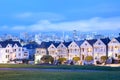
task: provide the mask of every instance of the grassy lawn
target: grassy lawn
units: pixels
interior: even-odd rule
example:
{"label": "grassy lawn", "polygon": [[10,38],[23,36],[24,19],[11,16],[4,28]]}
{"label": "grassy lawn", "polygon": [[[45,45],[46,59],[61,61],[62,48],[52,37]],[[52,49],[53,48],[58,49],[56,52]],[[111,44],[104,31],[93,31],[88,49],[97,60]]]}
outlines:
{"label": "grassy lawn", "polygon": [[51,72],[35,71],[0,71],[0,80],[120,80],[120,71],[114,71],[108,72],[110,71],[106,72],[108,71],[104,72]]}
{"label": "grassy lawn", "polygon": [[0,68],[34,68],[47,69],[74,69],[87,70],[98,70],[111,71],[120,71],[120,67],[111,67],[103,66],[105,67],[101,66],[85,66],[71,65],[48,65],[50,66],[44,65],[35,65],[21,64],[0,64]]}

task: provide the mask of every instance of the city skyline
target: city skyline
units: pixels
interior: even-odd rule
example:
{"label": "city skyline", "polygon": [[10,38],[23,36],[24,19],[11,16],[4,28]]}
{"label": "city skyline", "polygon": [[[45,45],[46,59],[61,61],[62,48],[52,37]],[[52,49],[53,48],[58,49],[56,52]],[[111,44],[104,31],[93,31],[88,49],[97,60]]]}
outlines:
{"label": "city skyline", "polygon": [[14,0],[11,1],[7,0],[3,0],[5,1],[0,1],[0,10],[1,8],[0,15],[1,19],[0,28],[1,26],[0,32],[3,33],[12,32],[10,33],[29,32],[40,32],[59,31],[71,31],[76,30],[82,32],[105,32],[103,33],[109,32],[114,33],[119,33],[120,27],[120,22],[119,24],[120,18],[120,7],[119,3],[120,1],[116,0],[99,0],[90,1],[88,0],[64,0],[59,1],[53,0],[52,1],[46,0],[42,1],[36,0],[37,1],[29,0],[25,0],[27,1],[22,0],[18,1]]}

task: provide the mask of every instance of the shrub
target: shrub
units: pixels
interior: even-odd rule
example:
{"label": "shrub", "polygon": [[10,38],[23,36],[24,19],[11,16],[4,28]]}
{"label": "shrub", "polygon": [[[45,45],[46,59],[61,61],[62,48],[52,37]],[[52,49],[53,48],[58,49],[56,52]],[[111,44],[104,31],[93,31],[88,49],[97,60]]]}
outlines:
{"label": "shrub", "polygon": [[80,57],[73,57],[73,61],[78,62],[80,59]]}
{"label": "shrub", "polygon": [[91,56],[86,56],[85,59],[88,63],[89,62],[93,60],[93,57]]}
{"label": "shrub", "polygon": [[64,58],[60,58],[57,60],[61,63],[59,64],[63,64],[63,62],[64,62],[68,59]]}
{"label": "shrub", "polygon": [[118,55],[118,59],[120,60],[120,55]]}
{"label": "shrub", "polygon": [[54,62],[54,58],[52,56],[48,55],[44,55],[41,59],[44,63],[49,63],[49,62],[53,63]]}
{"label": "shrub", "polygon": [[106,62],[107,58],[107,56],[101,56],[101,60],[102,62]]}

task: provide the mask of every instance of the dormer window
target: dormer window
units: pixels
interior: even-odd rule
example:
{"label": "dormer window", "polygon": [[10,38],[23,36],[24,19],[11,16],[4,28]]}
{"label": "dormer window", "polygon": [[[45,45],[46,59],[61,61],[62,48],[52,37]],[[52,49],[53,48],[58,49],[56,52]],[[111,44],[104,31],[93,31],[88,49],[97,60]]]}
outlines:
{"label": "dormer window", "polygon": [[87,43],[84,44],[87,46]]}
{"label": "dormer window", "polygon": [[112,41],[112,43],[118,43],[116,41]]}
{"label": "dormer window", "polygon": [[99,45],[101,45],[100,41],[98,44]]}

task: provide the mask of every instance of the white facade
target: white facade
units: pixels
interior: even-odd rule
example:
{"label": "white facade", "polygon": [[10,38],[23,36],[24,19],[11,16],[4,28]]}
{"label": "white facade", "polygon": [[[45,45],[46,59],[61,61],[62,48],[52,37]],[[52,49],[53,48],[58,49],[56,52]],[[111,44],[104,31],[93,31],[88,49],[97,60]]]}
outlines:
{"label": "white facade", "polygon": [[108,57],[112,58],[117,60],[118,59],[118,55],[120,55],[120,42],[115,38],[114,38],[109,42],[108,47]]}
{"label": "white facade", "polygon": [[52,43],[48,48],[48,54],[54,58],[54,60],[57,60],[58,58],[57,49]]}
{"label": "white facade", "polygon": [[97,61],[101,61],[101,56],[107,56],[107,45],[106,45],[102,42],[103,41],[99,39],[94,43],[93,47],[94,49],[94,60]]}
{"label": "white facade", "polygon": [[26,50],[23,51],[23,49],[20,45],[19,47],[17,44],[12,45],[14,44],[7,44],[8,45],[4,47],[3,48],[1,44],[0,47],[0,63],[9,63],[9,62],[14,60],[17,59],[28,59],[29,57],[29,52]]}
{"label": "white facade", "polygon": [[38,48],[36,49],[35,58],[35,64],[39,63],[41,60],[42,56],[47,54],[47,50],[44,48]]}
{"label": "white facade", "polygon": [[80,57],[80,49],[78,45],[73,41],[68,47],[69,54],[68,52],[69,56],[69,60],[71,60],[75,57]]}
{"label": "white facade", "polygon": [[81,49],[81,56],[82,60],[84,60],[86,56],[93,56],[93,47],[89,44],[87,40],[83,42],[80,47]]}
{"label": "white facade", "polygon": [[68,48],[62,43],[60,43],[57,48],[57,51],[58,55],[60,58],[63,57],[67,59],[68,59]]}

